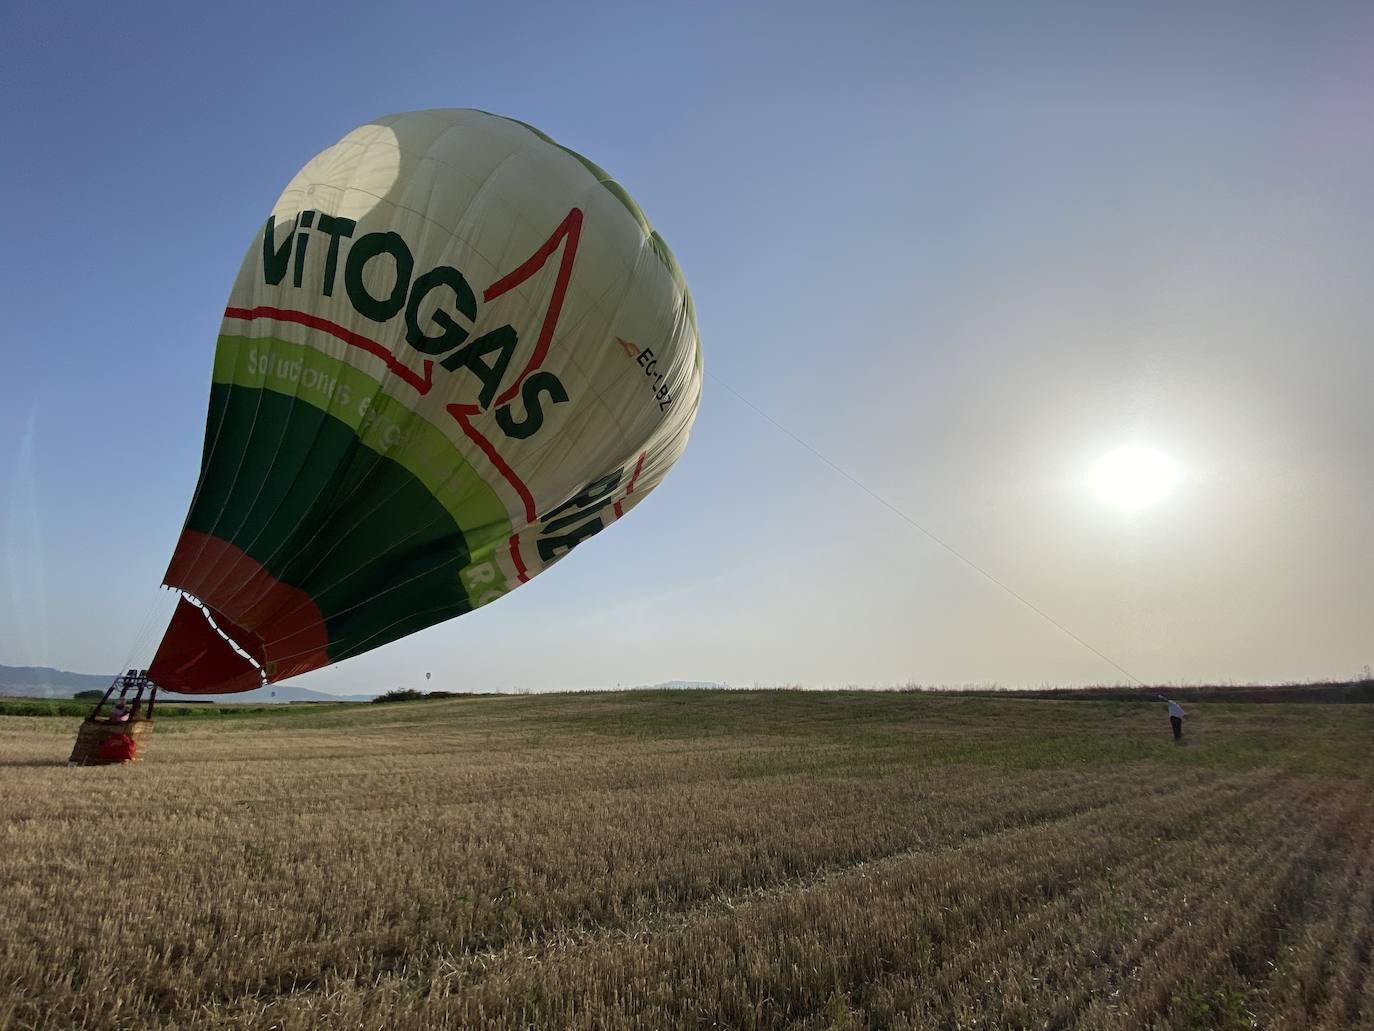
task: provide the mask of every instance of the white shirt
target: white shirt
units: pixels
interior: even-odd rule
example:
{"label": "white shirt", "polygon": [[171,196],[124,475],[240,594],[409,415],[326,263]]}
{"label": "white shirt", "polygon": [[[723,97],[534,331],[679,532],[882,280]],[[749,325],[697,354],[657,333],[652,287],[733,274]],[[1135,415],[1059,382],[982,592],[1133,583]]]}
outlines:
{"label": "white shirt", "polygon": [[1173,701],[1168,701],[1168,711],[1170,717],[1175,717],[1184,718],[1186,715],[1184,711],[1179,704]]}

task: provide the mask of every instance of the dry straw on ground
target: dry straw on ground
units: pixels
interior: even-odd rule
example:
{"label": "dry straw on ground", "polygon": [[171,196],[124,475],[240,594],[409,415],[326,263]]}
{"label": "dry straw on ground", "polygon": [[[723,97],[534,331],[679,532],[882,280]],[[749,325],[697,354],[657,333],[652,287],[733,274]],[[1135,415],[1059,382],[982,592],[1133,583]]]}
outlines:
{"label": "dry straw on ground", "polygon": [[1161,705],[890,696],[696,693],[466,700],[282,714],[258,721],[160,721],[156,754],[137,767],[67,769],[64,764],[77,720],[0,717],[0,1027],[472,1028],[1374,1027],[1373,719],[1368,706],[1196,706],[1184,748],[1173,747]]}

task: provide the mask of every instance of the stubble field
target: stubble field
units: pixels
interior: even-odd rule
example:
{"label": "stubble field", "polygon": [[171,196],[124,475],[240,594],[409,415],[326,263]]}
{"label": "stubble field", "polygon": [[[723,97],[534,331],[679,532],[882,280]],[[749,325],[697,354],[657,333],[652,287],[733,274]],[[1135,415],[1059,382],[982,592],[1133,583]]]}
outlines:
{"label": "stubble field", "polygon": [[160,721],[145,764],[125,768],[66,769],[75,719],[0,716],[0,1028],[509,1028],[1345,1028],[1374,1027],[1374,756],[1374,706],[1194,704],[1184,747],[1171,743],[1162,704],[803,692],[640,693],[492,698],[286,711],[259,719]]}

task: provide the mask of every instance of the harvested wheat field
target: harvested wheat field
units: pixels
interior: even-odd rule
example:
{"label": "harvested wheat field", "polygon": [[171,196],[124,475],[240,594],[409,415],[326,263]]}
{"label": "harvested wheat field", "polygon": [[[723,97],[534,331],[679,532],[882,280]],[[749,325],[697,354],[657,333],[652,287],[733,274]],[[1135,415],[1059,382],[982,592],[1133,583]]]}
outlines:
{"label": "harvested wheat field", "polygon": [[0,1026],[15,1028],[517,1028],[1137,1028],[1374,1028],[1374,756],[1374,706],[1194,704],[1183,746],[1173,746],[1162,704],[803,692],[640,693],[489,698],[324,709],[297,707],[264,718],[160,720],[145,763],[134,767],[67,769],[75,719],[1,717]]}

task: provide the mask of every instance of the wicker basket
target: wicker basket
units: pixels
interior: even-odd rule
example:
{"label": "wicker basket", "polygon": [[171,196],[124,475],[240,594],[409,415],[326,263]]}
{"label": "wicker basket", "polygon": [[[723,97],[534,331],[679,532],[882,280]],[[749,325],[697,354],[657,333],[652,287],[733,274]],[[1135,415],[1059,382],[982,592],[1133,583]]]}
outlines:
{"label": "wicker basket", "polygon": [[[119,723],[111,723],[102,718],[88,717],[81,725],[69,761],[69,765],[89,766],[94,765],[107,765],[113,762],[142,762],[153,729],[153,719],[138,718]],[[135,741],[135,754],[131,760],[109,760],[101,758],[99,751],[101,743],[108,738],[125,734]]]}

